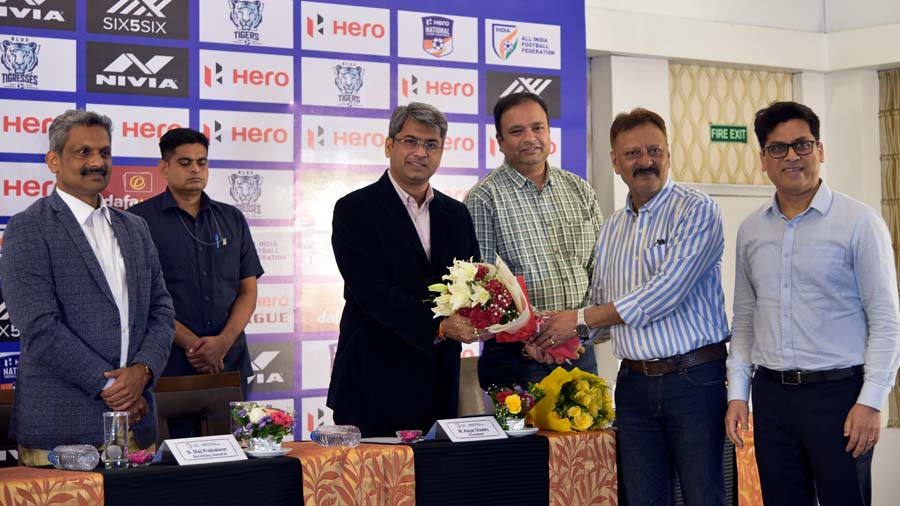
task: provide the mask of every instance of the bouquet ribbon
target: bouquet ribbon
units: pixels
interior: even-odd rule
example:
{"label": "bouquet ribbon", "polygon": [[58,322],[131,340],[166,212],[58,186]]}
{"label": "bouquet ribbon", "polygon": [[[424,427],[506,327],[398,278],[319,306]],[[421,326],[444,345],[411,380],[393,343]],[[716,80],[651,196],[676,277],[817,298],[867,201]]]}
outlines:
{"label": "bouquet ribbon", "polygon": [[[525,342],[538,332],[539,328],[538,321],[534,314],[528,298],[524,277],[519,274],[516,279],[521,289],[521,293],[524,298],[523,311],[523,315],[527,313],[527,320],[522,326],[511,332],[502,331],[494,334],[496,341],[500,343],[519,342]],[[576,352],[580,344],[579,339],[571,339],[545,350],[556,360],[576,359],[578,355]]]}

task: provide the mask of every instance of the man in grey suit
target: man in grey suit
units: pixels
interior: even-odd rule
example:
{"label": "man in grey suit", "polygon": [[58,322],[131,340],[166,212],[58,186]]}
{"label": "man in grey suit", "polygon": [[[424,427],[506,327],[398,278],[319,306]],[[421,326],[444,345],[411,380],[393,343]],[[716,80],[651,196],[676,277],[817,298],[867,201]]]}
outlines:
{"label": "man in grey suit", "polygon": [[56,190],[9,220],[0,259],[0,278],[12,322],[21,330],[21,349],[10,435],[19,444],[21,464],[47,466],[46,451],[57,445],[82,443],[100,446],[103,440],[102,413],[106,411],[129,411],[131,418],[131,449],[148,448],[158,436],[152,387],[165,366],[174,333],[174,312],[147,224],[139,217],[107,207],[99,194],[109,183],[111,172],[111,119],[92,112],[70,110],[55,118],[49,129],[50,148],[44,160],[56,177]]}

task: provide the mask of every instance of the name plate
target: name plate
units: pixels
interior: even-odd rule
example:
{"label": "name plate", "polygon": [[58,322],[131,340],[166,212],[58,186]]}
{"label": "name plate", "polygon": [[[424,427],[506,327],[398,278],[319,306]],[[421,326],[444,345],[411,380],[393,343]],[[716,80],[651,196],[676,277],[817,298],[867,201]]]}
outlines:
{"label": "name plate", "polygon": [[504,439],[508,437],[493,416],[483,416],[479,417],[470,417],[442,420],[438,420],[429,432],[425,439],[437,440],[449,438],[453,442],[480,441],[487,440]]}
{"label": "name plate", "polygon": [[163,454],[167,452],[171,453],[179,465],[190,465],[245,460],[247,457],[232,434],[225,435],[172,439],[164,441],[154,456],[153,462],[162,462]]}

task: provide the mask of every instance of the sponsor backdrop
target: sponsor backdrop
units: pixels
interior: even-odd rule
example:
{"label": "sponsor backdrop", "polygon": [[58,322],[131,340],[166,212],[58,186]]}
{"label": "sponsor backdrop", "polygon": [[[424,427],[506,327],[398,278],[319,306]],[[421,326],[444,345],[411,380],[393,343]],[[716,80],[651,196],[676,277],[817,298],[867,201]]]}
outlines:
{"label": "sponsor backdrop", "polygon": [[[74,107],[93,109],[114,119],[114,174],[105,195],[109,205],[126,209],[166,188],[156,168],[158,138],[170,128],[189,126],[203,131],[211,138],[209,195],[239,208],[248,218],[266,275],[261,279],[257,309],[248,328],[254,375],[250,380],[250,397],[297,409],[303,437],[331,416],[324,404],[343,304],[341,279],[330,248],[331,215],[335,199],[378,178],[387,165],[383,150],[391,108],[414,101],[430,102],[447,114],[450,124],[442,165],[432,184],[460,200],[474,183],[503,161],[494,134],[492,106],[499,97],[517,91],[532,91],[546,98],[551,112],[552,162],[584,177],[586,169],[586,65],[583,0],[567,0],[565,10],[555,1],[482,0],[361,0],[331,3],[281,0],[0,0],[0,237],[9,217],[52,190],[55,179],[43,163],[49,123],[57,114]],[[0,296],[0,388],[13,388],[18,358],[18,330],[12,325]],[[477,354],[477,348],[469,346],[463,354]]]}

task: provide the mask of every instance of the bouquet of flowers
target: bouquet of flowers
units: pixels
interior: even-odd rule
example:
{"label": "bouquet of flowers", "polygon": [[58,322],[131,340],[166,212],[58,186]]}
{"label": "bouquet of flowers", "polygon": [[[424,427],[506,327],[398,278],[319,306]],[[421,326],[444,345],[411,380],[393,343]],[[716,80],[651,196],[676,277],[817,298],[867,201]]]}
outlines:
{"label": "bouquet of flowers", "polygon": [[292,434],[294,420],[292,414],[279,409],[268,407],[262,407],[255,403],[245,402],[233,407],[231,415],[234,422],[233,427],[237,427],[233,434],[238,441],[256,438],[272,438],[276,444],[280,444],[286,434]]}
{"label": "bouquet of flowers", "polygon": [[[528,301],[523,278],[515,276],[501,258],[497,256],[496,265],[455,259],[447,274],[441,278],[448,282],[429,285],[428,290],[438,294],[433,300],[435,317],[448,316],[456,314],[469,318],[473,327],[488,330],[498,342],[526,341],[538,331],[538,322]],[[569,340],[548,351],[552,354],[564,358],[576,358],[575,350],[579,345],[578,340]]]}
{"label": "bouquet of flowers", "polygon": [[614,416],[609,388],[602,378],[575,368],[570,371],[558,367],[536,385],[546,394],[528,414],[527,421],[540,428],[561,432],[598,430],[605,428]]}
{"label": "bouquet of flowers", "polygon": [[544,391],[534,384],[530,384],[527,390],[516,384],[511,387],[498,387],[493,385],[488,389],[488,393],[494,404],[494,415],[498,422],[504,430],[519,430],[523,428],[525,415],[544,397]]}

